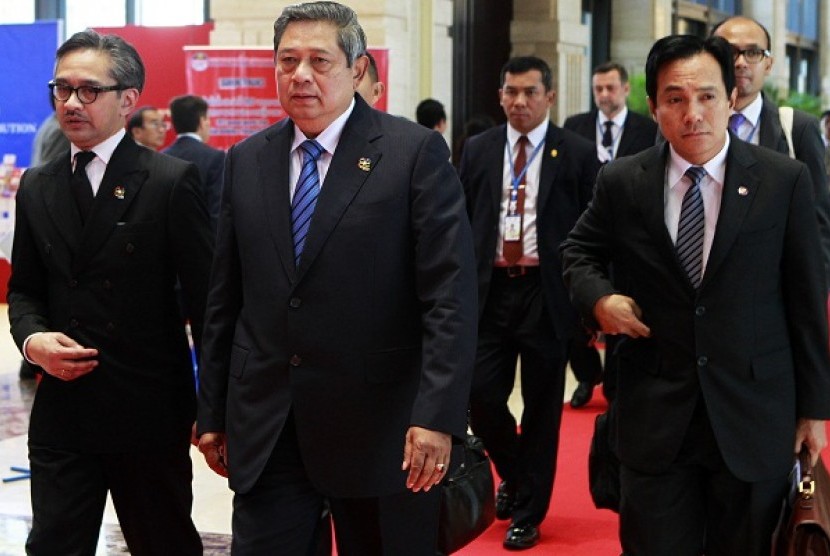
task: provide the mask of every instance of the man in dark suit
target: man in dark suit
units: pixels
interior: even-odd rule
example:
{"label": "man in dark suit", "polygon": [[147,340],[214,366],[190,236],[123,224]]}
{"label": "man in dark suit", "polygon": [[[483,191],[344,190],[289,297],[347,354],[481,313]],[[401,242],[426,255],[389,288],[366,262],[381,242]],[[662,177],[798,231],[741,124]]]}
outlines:
{"label": "man in dark suit", "polygon": [[134,108],[144,84],[144,67],[135,49],[118,37],[88,30],[71,36],[58,50],[52,92],[56,100],[58,120],[71,145],[65,156],[25,172],[17,196],[17,213],[8,300],[12,336],[26,359],[43,370],[32,409],[29,434],[33,520],[26,548],[28,554],[94,554],[108,490],[111,495],[129,549],[134,555],[202,554],[201,540],[190,518],[192,472],[188,445],[195,413],[195,386],[188,342],[174,292],[177,277],[181,279],[196,343],[200,342],[212,248],[207,213],[199,192],[196,167],[138,146],[124,131],[124,119]]}
{"label": "man in dark suit", "polygon": [[367,67],[364,34],[352,9],[329,1],[287,6],[275,23],[276,79],[280,100],[289,118],[232,147],[228,153],[207,314],[201,371],[198,428],[201,450],[214,471],[227,476],[234,492],[233,553],[239,555],[306,555],[314,541],[324,497],[329,499],[339,554],[435,555],[441,488],[434,488],[448,472],[451,445],[466,436],[467,406],[475,346],[475,280],[472,241],[461,189],[442,136],[410,122],[371,109],[355,91]]}
{"label": "man in dark suit", "polygon": [[[564,390],[568,342],[574,333],[576,317],[563,283],[558,248],[589,201],[598,165],[593,144],[572,132],[556,127],[547,119],[555,98],[550,67],[537,57],[511,58],[502,69],[500,99],[509,122],[470,138],[463,152],[459,173],[464,189],[475,242],[479,292],[479,335],[471,402],[471,423],[474,433],[481,436],[502,480],[498,493],[497,518],[512,519],[503,544],[510,550],[533,547],[539,540],[538,526],[547,514],[554,479]],[[517,360],[521,361],[521,389],[524,406],[520,434],[506,403],[513,389]]]}
{"label": "man in dark suit", "polygon": [[[733,114],[730,118],[730,128],[735,136],[751,143],[769,148],[785,154],[790,152],[790,146],[782,125],[779,110],[775,103],[762,93],[766,76],[770,75],[774,60],[771,51],[771,38],[765,27],[755,20],[740,15],[723,20],[713,28],[712,35],[726,39],[733,48],[737,95]],[[824,147],[817,118],[799,110],[794,110],[792,125],[792,155],[807,165],[812,181],[825,270],[830,281],[830,196],[824,162]]]}
{"label": "man in dark suit", "polygon": [[[624,554],[725,555],[769,555],[771,536],[788,483],[794,452],[806,444],[814,462],[826,444],[824,419],[830,418],[830,381],[824,277],[808,169],[799,162],[739,140],[726,131],[733,100],[734,76],[731,48],[722,38],[685,35],[662,38],[653,45],[646,64],[646,84],[650,108],[667,142],[604,167],[598,176],[595,197],[563,245],[564,276],[583,318],[601,331],[628,336],[618,346],[619,378],[612,443],[621,463],[620,535]],[[609,262],[624,278],[625,289],[617,289],[607,276]]]}
{"label": "man in dark suit", "polygon": [[[653,120],[629,110],[626,103],[630,90],[627,70],[620,63],[606,62],[593,69],[592,87],[596,109],[567,118],[563,126],[595,142],[600,162],[605,163],[620,157],[635,154],[655,144],[657,125]],[[593,395],[594,387],[602,378],[602,364],[598,353],[589,336],[580,328],[571,344],[570,363],[578,384],[570,403],[572,407],[579,408],[588,403]],[[606,368],[610,369],[608,363],[612,356],[614,338],[609,336],[606,340]],[[606,378],[606,395],[613,391],[613,386]]]}
{"label": "man in dark suit", "polygon": [[177,135],[175,142],[162,152],[196,164],[200,175],[203,195],[210,215],[212,228],[215,232],[222,186],[225,151],[211,147],[207,144],[210,134],[210,120],[208,116],[208,104],[203,98],[193,95],[185,95],[174,98],[170,103],[170,111],[172,123]]}

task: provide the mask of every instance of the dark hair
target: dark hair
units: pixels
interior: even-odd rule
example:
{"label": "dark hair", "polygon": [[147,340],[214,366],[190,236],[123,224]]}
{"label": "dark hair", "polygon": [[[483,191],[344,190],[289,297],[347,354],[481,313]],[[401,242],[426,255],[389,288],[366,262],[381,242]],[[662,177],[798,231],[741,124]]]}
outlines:
{"label": "dark hair", "polygon": [[59,47],[56,54],[56,68],[64,56],[73,52],[81,50],[96,50],[108,54],[112,63],[108,75],[120,86],[126,88],[134,88],[141,92],[145,82],[145,69],[142,61],[138,53],[133,46],[117,35],[102,35],[91,29],[88,29],[74,34]]}
{"label": "dark hair", "polygon": [[132,134],[132,130],[136,128],[142,128],[144,124],[144,113],[148,111],[156,111],[157,109],[152,106],[143,106],[134,111],[127,120],[127,124],[126,128],[128,133]]}
{"label": "dark hair", "polygon": [[198,130],[202,117],[206,116],[208,111],[208,103],[201,97],[193,95],[182,95],[174,98],[169,104],[172,124],[177,134],[196,132]]}
{"label": "dark hair", "polygon": [[657,77],[660,70],[663,66],[677,60],[688,59],[703,53],[707,53],[714,57],[720,66],[724,85],[727,95],[731,94],[735,86],[734,61],[730,44],[724,38],[712,36],[705,39],[692,35],[671,35],[662,38],[655,42],[648,55],[645,68],[646,78],[646,93],[655,105],[657,101]]}
{"label": "dark hair", "polygon": [[744,16],[731,16],[721,21],[714,26],[710,32],[710,36],[715,36],[716,31],[723,25],[728,22],[737,19],[742,19],[753,23],[759,26],[762,30],[765,36],[767,42],[766,49],[771,49],[771,36],[766,27],[756,20],[752,18]]}
{"label": "dark hair", "polygon": [[620,77],[621,84],[626,84],[628,81],[628,73],[624,66],[618,63],[609,61],[599,65],[593,69],[592,75],[603,74],[613,71],[617,71]]}
{"label": "dark hair", "polygon": [[367,70],[369,74],[370,79],[373,84],[379,82],[379,77],[377,65],[376,61],[373,55],[367,50],[364,54],[368,57],[369,62]]}
{"label": "dark hair", "polygon": [[358,21],[355,13],[351,8],[335,2],[325,1],[288,5],[274,23],[274,51],[276,55],[281,39],[288,25],[293,22],[302,21],[325,21],[334,24],[338,29],[338,43],[345,54],[347,59],[347,66],[351,67],[355,60],[366,52],[366,39],[365,34]]}
{"label": "dark hair", "polygon": [[502,68],[500,74],[500,86],[503,86],[507,73],[516,74],[521,74],[533,70],[538,70],[541,74],[541,81],[546,91],[550,91],[553,87],[552,74],[551,70],[547,63],[540,58],[533,56],[523,56],[509,59]]}
{"label": "dark hair", "polygon": [[443,104],[436,100],[429,98],[421,101],[417,106],[416,111],[416,119],[419,124],[430,129],[434,129],[441,121],[447,119]]}

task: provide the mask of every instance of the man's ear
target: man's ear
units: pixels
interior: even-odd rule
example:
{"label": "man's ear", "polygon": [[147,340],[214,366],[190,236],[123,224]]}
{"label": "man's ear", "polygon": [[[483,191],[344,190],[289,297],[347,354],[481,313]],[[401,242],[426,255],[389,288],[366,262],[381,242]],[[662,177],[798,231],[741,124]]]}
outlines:
{"label": "man's ear", "polygon": [[654,120],[656,121],[656,105],[651,98],[652,97],[647,97],[648,106],[649,108],[649,112]]}
{"label": "man's ear", "polygon": [[368,58],[365,54],[358,57],[354,62],[352,67],[353,73],[353,85],[356,90],[368,68]]}
{"label": "man's ear", "polygon": [[125,117],[132,113],[136,108],[140,92],[134,88],[129,88],[121,91],[121,102],[120,107],[121,115]]}
{"label": "man's ear", "polygon": [[730,109],[734,109],[736,103],[738,90],[737,91],[737,87],[734,87],[729,96],[728,104]]}

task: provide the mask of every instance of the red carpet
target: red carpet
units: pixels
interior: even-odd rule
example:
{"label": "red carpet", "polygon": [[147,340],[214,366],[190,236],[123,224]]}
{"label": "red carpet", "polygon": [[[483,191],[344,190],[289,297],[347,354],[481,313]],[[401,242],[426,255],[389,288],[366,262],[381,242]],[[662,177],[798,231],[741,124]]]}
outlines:
{"label": "red carpet", "polygon": [[[618,556],[621,551],[617,536],[618,516],[609,510],[597,510],[592,503],[588,489],[587,460],[595,416],[607,408],[599,387],[592,401],[585,407],[575,410],[565,403],[561,432],[558,465],[550,511],[540,527],[541,541],[535,548],[521,552],[527,554],[554,554],[558,556]],[[510,553],[501,546],[509,522],[497,520],[482,536],[456,554],[464,556],[504,556]]]}

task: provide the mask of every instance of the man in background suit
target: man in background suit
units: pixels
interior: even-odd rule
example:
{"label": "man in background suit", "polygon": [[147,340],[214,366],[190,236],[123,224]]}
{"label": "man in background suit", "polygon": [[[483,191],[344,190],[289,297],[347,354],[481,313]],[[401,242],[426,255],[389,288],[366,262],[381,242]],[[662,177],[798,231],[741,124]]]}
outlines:
{"label": "man in background suit", "polygon": [[[620,157],[635,154],[654,145],[657,134],[657,125],[652,119],[630,111],[626,103],[630,90],[627,70],[620,63],[606,62],[593,69],[592,87],[596,109],[567,118],[563,126],[596,143],[597,155],[602,164]],[[582,407],[591,400],[595,386],[602,378],[602,364],[590,337],[580,328],[571,345],[570,364],[578,383],[570,403],[573,408]],[[606,340],[606,369],[610,369],[609,361],[612,355],[614,338],[609,336]],[[606,395],[613,391],[613,386],[606,381]]]}
{"label": "man in background suit", "polygon": [[[723,20],[713,28],[712,35],[726,39],[733,48],[737,95],[733,114],[730,118],[730,129],[736,137],[754,144],[763,146],[785,154],[789,152],[789,145],[783,130],[778,108],[774,102],[762,93],[766,76],[770,75],[774,61],[771,51],[771,38],[765,27],[755,20],[740,15]],[[795,158],[806,164],[809,169],[814,193],[825,271],[830,281],[830,195],[824,161],[824,147],[817,119],[813,116],[799,110],[793,110],[792,145]]]}
{"label": "man in background suit", "polygon": [[207,145],[210,134],[210,120],[208,116],[208,104],[203,98],[193,95],[185,95],[174,98],[170,103],[171,120],[177,135],[175,142],[162,152],[164,153],[196,164],[200,174],[203,195],[210,215],[212,229],[215,231],[223,179],[224,160],[225,152]]}
{"label": "man in background suit", "polygon": [[[721,38],[679,35],[657,40],[646,62],[646,83],[650,108],[667,142],[605,166],[598,176],[594,199],[561,248],[566,280],[582,318],[604,332],[627,335],[618,345],[619,373],[612,444],[621,462],[620,536],[624,554],[726,555],[767,556],[795,452],[806,444],[815,462],[826,443],[824,420],[830,417],[830,356],[828,352],[824,275],[808,170],[802,163],[739,140],[726,131],[734,96],[733,58],[729,44]],[[623,277],[624,290],[608,278],[608,264]]]}
{"label": "man in background suit", "polygon": [[365,36],[352,9],[334,2],[314,2],[286,7],[275,23],[276,80],[280,100],[289,118],[235,145],[228,151],[200,374],[199,445],[212,469],[227,477],[234,492],[233,553],[237,555],[307,555],[315,537],[324,497],[329,499],[339,554],[435,555],[441,482],[449,468],[451,445],[466,436],[468,400],[475,346],[475,281],[472,240],[462,192],[443,137],[414,123],[371,109],[355,91],[366,70]]}
{"label": "man in background suit", "polygon": [[[479,335],[471,402],[471,423],[474,433],[482,438],[502,480],[498,491],[497,518],[511,520],[504,542],[506,549],[532,548],[539,540],[538,526],[548,511],[555,472],[569,342],[577,322],[562,279],[558,247],[589,202],[598,164],[593,144],[572,132],[556,127],[547,119],[555,98],[550,67],[537,57],[511,58],[502,69],[499,96],[509,122],[470,138],[463,151],[459,173],[464,188],[476,249],[479,303]],[[506,403],[514,386],[517,361],[521,361],[522,410],[521,435]]]}
{"label": "man in background suit", "polygon": [[138,144],[154,150],[160,149],[165,142],[166,134],[168,128],[161,113],[155,107],[149,106],[145,106],[136,110],[127,120],[127,132],[134,140]]}
{"label": "man in background suit", "polygon": [[385,91],[385,84],[379,80],[379,76],[377,64],[373,55],[368,50],[364,53],[368,60],[368,65],[367,70],[364,75],[358,86],[358,92],[370,106],[374,106],[383,95]]}
{"label": "man in background suit", "polygon": [[212,247],[207,212],[198,190],[196,167],[138,146],[124,130],[125,117],[133,110],[144,84],[144,67],[136,50],[119,37],[86,31],[74,35],[58,49],[52,92],[56,99],[59,124],[72,144],[62,157],[25,172],[17,196],[17,213],[8,300],[12,336],[26,359],[44,371],[32,407],[29,434],[33,521],[26,548],[28,554],[94,554],[108,491],[111,495],[128,547],[133,555],[202,554],[201,540],[190,518],[192,469],[189,454],[191,430],[195,414],[195,386],[188,342],[174,292],[177,276],[182,283],[196,344],[200,343]]}

